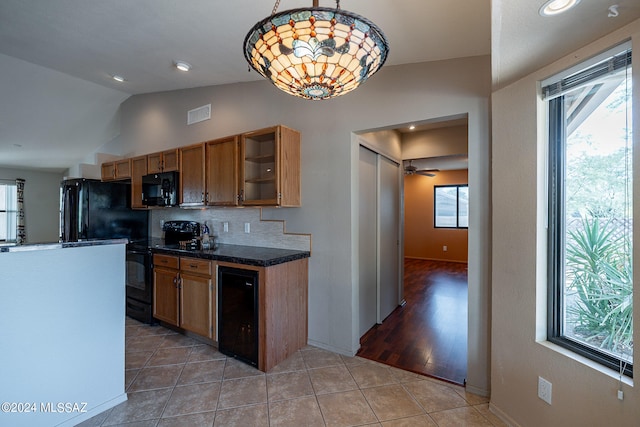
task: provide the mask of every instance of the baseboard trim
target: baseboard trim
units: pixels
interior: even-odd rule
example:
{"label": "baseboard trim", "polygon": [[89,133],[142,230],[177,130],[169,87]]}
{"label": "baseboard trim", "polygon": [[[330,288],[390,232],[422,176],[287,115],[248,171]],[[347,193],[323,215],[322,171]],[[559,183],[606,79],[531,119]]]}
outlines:
{"label": "baseboard trim", "polygon": [[491,402],[489,405],[489,410],[495,415],[509,427],[522,427],[503,411]]}
{"label": "baseboard trim", "polygon": [[121,403],[125,402],[128,398],[126,392],[116,397],[93,408],[85,413],[67,420],[61,423],[56,425],[56,427],[72,427],[97,415],[116,406]]}
{"label": "baseboard trim", "polygon": [[464,264],[468,264],[468,261],[456,260],[446,259],[426,258],[422,257],[406,256],[406,254],[404,258],[408,259],[412,259],[428,261],[448,262]]}

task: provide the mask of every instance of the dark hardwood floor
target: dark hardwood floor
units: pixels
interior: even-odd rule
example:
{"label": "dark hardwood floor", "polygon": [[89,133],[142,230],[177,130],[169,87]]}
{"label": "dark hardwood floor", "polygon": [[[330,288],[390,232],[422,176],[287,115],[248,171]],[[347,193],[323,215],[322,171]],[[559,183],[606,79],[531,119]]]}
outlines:
{"label": "dark hardwood floor", "polygon": [[382,323],[371,328],[361,339],[361,348],[356,355],[417,373],[423,374],[464,386],[467,364],[467,264],[413,259],[406,258],[404,265],[404,293],[406,304],[393,311]]}

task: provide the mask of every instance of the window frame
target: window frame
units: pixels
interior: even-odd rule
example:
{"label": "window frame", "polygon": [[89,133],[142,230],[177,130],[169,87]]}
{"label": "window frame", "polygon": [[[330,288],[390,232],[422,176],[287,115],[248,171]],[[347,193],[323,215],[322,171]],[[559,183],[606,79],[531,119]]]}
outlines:
{"label": "window frame", "polygon": [[[0,213],[6,213],[6,222],[0,224],[0,227],[4,227],[7,233],[7,238],[16,234],[9,233],[8,223],[11,223],[10,219],[10,215],[14,215],[14,219],[13,223],[17,223],[17,217],[18,211],[9,209],[8,208],[10,204],[6,203],[5,209],[0,209]],[[16,189],[17,185],[15,181],[5,180],[0,180],[0,185],[5,186],[5,197],[8,197],[9,192],[11,191],[15,192],[15,190],[10,190],[10,188]],[[17,235],[15,239],[0,239],[0,244],[4,244],[13,243],[17,241]],[[16,197],[17,200],[17,194]]]}
{"label": "window frame", "polygon": [[[616,371],[623,375],[633,378],[633,361],[624,361],[622,357],[616,357],[606,352],[584,344],[564,334],[564,291],[565,271],[564,266],[566,241],[565,236],[566,213],[564,208],[566,194],[566,147],[567,139],[564,94],[560,93],[547,100],[548,139],[547,144],[547,211],[548,219],[547,240],[547,276],[548,282],[547,305],[547,340],[566,349]],[[614,57],[616,53],[606,53],[610,57]],[[628,60],[630,61],[631,54],[629,45]],[[547,90],[548,86],[542,90],[548,96]],[[597,75],[590,81],[597,81]]]}
{"label": "window frame", "polygon": [[[460,188],[467,188],[468,193],[468,184],[447,184],[445,185],[434,185],[433,202],[433,212],[434,218],[433,220],[434,228],[439,229],[468,229],[468,225],[466,226],[460,226]],[[436,193],[439,188],[453,188],[454,186],[456,189],[456,211],[455,215],[456,219],[456,226],[443,226],[437,224],[437,214],[438,210],[437,205],[437,200]],[[469,215],[468,212],[468,203],[467,206],[467,219]]]}

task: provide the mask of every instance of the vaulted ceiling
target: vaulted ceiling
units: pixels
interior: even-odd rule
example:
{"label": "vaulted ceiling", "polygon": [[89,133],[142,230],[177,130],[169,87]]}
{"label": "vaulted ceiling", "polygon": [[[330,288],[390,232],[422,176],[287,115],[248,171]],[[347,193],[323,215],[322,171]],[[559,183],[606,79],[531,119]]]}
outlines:
{"label": "vaulted ceiling", "polygon": [[[1,0],[0,5],[0,90],[0,166],[41,168],[62,171],[118,136],[117,106],[130,95],[194,87],[260,80],[257,73],[249,71],[241,49],[244,37],[253,24],[271,13],[273,5],[264,1],[248,0],[221,1],[217,0]],[[343,0],[340,7],[367,17],[383,29],[390,42],[390,53],[386,66],[491,54],[494,88],[503,86],[640,17],[640,3],[636,0],[617,0],[619,15],[614,18],[607,17],[609,4],[602,0],[583,0],[571,14],[544,19],[537,12],[544,0]],[[278,11],[311,5],[311,0],[282,0]],[[190,73],[180,73],[172,64],[182,59],[194,66]],[[110,78],[114,74],[122,75],[127,80],[119,84]],[[334,3],[328,0],[319,6],[333,7]]]}

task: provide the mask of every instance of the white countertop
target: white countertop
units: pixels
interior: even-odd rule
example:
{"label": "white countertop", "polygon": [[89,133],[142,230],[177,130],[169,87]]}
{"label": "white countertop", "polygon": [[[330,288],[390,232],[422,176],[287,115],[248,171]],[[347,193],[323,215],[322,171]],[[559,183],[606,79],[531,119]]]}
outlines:
{"label": "white countertop", "polygon": [[116,244],[124,244],[128,243],[128,239],[106,239],[102,240],[91,240],[75,242],[63,242],[41,243],[26,244],[20,245],[15,244],[11,245],[0,246],[0,253],[11,252],[33,251],[44,250],[65,249],[63,248],[79,247],[105,245]]}

